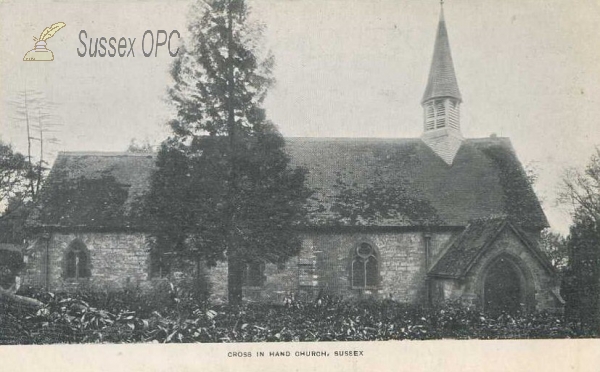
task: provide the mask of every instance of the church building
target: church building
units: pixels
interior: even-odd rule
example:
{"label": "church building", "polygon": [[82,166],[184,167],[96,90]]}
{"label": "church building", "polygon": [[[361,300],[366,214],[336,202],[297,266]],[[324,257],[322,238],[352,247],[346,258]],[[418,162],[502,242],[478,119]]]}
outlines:
{"label": "church building", "polygon": [[[287,138],[286,147],[293,164],[307,168],[307,183],[314,193],[308,203],[310,224],[301,230],[303,245],[300,255],[281,265],[257,262],[248,265],[245,275],[244,298],[249,301],[282,301],[287,297],[311,298],[320,293],[349,298],[392,299],[401,302],[423,304],[457,301],[489,310],[561,310],[558,279],[550,262],[538,246],[540,233],[549,224],[508,137],[464,138],[461,131],[460,108],[463,101],[455,73],[443,9],[439,21],[428,82],[421,103],[423,110],[422,135],[418,138],[388,139],[352,138]],[[150,288],[166,275],[155,263],[150,252],[142,208],[154,168],[155,155],[149,154],[62,152],[56,160],[42,192],[44,201],[30,222],[36,235],[26,253],[27,261],[23,283],[55,291],[90,289]],[[214,300],[227,298],[227,264],[221,263],[213,268],[205,268]]]}

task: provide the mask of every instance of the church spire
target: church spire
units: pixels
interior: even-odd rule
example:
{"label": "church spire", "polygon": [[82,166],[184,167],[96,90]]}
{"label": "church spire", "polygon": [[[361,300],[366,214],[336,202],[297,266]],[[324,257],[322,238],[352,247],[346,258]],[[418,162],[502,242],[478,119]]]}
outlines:
{"label": "church spire", "polygon": [[456,99],[462,101],[461,95],[459,90],[454,68],[444,16],[443,1],[442,1],[437,33],[427,87],[423,96],[422,103],[434,98],[447,97],[451,97]]}
{"label": "church spire", "polygon": [[445,20],[442,0],[441,9],[431,66],[427,85],[421,103],[424,109],[424,129],[422,140],[439,156],[448,164],[451,165],[462,143],[463,139],[460,129],[460,106],[462,99],[458,86],[453,63]]}

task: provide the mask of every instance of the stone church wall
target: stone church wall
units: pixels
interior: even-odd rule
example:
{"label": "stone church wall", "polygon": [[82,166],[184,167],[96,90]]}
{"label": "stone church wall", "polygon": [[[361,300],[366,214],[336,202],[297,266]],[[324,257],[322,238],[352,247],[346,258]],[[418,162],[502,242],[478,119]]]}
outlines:
{"label": "stone church wall", "polygon": [[[298,267],[299,257],[293,257],[283,265],[277,265],[269,263],[265,265],[265,280],[262,286],[258,287],[243,286],[243,297],[245,301],[257,302],[260,301],[278,303],[282,303],[285,299],[297,296],[298,280]],[[207,269],[206,274],[211,289],[210,300],[217,303],[226,303],[228,294],[227,290],[228,272],[227,262],[220,262],[214,267]]]}
{"label": "stone church wall", "polygon": [[[426,272],[425,235],[420,232],[382,232],[372,233],[317,232],[304,234],[301,254],[280,265],[265,264],[265,281],[261,287],[243,287],[245,301],[283,302],[285,298],[313,299],[320,293],[349,298],[389,298],[403,302],[421,302],[426,300]],[[132,288],[149,288],[153,281],[149,279],[149,250],[144,233],[97,233],[63,234],[54,233],[47,239],[40,239],[28,256],[27,268],[23,276],[25,286],[46,287],[46,280],[50,291],[72,291],[80,289],[98,290]],[[377,250],[379,266],[379,286],[375,289],[352,289],[350,279],[350,267],[355,246],[364,242],[371,244]],[[65,279],[65,257],[68,247],[76,238],[82,241],[89,253],[91,278]],[[215,267],[205,269],[211,290],[211,301],[224,302],[227,298],[227,263],[221,262]],[[453,234],[449,233],[430,233],[430,267]],[[46,266],[46,248],[50,263]],[[46,267],[50,268],[46,275]]]}
{"label": "stone church wall", "polygon": [[[425,235],[421,232],[379,232],[371,233],[317,232],[304,234],[302,251],[299,256],[291,259],[283,265],[267,264],[265,268],[266,282],[260,287],[244,287],[244,299],[250,301],[262,301],[281,302],[286,298],[313,299],[320,293],[347,298],[389,298],[402,302],[424,302],[426,298],[426,274]],[[354,250],[359,243],[369,243],[377,250],[379,262],[379,286],[375,289],[364,290],[351,288],[350,267]],[[224,301],[227,296],[227,264],[220,263],[208,271],[208,276],[211,283],[213,300]],[[430,247],[431,253],[430,266],[441,253],[444,246],[453,236],[452,232],[430,234]]]}
{"label": "stone church wall", "polygon": [[[135,288],[148,284],[149,280],[149,257],[145,234],[139,233],[92,233],[70,234],[55,233],[46,238],[40,238],[27,256],[27,268],[24,274],[23,281],[24,285],[47,288],[51,291],[71,291],[80,289],[101,290],[109,289]],[[89,255],[91,275],[89,278],[65,278],[65,259],[68,246],[77,239],[84,243]]]}
{"label": "stone church wall", "polygon": [[[265,264],[265,281],[261,287],[243,287],[244,299],[248,301],[263,301],[281,303],[286,298],[313,299],[320,293],[347,298],[389,298],[400,302],[423,303],[427,301],[426,258],[425,243],[428,238],[430,248],[429,267],[433,266],[456,233],[388,232],[357,233],[347,232],[315,232],[304,234],[301,254],[280,265]],[[80,289],[98,290],[132,288],[150,288],[153,282],[149,277],[149,248],[144,233],[98,233],[62,234],[54,233],[47,239],[40,239],[27,256],[27,264],[23,276],[23,284],[44,288],[47,282],[49,291],[72,291]],[[557,299],[552,290],[558,288],[556,281],[527,249],[512,231],[507,229],[501,234],[493,245],[478,261],[464,281],[439,280],[431,287],[435,298],[455,299],[474,304],[481,303],[484,272],[488,264],[500,253],[509,254],[522,262],[531,278],[531,304],[535,304],[537,310],[557,308]],[[355,248],[362,243],[368,243],[376,249],[379,266],[379,285],[372,289],[356,289],[351,286],[351,264]],[[81,240],[89,253],[91,278],[65,279],[65,255],[70,244],[77,239]],[[221,262],[215,267],[205,269],[211,290],[211,300],[218,302],[227,301],[227,263]]]}
{"label": "stone church wall", "polygon": [[[376,232],[374,233],[318,233],[308,234],[305,238],[317,253],[317,272],[319,276],[319,286],[324,292],[348,298],[361,298],[366,297],[387,298],[402,302],[417,303],[426,301],[426,262],[425,235],[420,232]],[[373,290],[351,288],[351,264],[355,248],[362,243],[369,243],[378,251],[379,271],[379,286]],[[451,238],[452,233],[431,233],[430,249],[433,257],[441,251],[441,247]]]}

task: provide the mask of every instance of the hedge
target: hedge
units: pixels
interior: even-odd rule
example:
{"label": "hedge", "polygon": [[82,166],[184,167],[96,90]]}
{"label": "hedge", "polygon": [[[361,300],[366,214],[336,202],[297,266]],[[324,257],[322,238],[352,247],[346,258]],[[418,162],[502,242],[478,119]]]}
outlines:
{"label": "hedge", "polygon": [[48,293],[35,295],[45,304],[38,311],[29,311],[22,309],[0,308],[0,344],[102,343],[159,342],[241,342],[320,341],[422,340],[441,339],[509,339],[597,337],[596,333],[574,322],[566,322],[560,315],[545,313],[489,316],[476,309],[450,303],[432,309],[389,301],[350,301],[329,297],[322,297],[313,302],[287,301],[283,304],[249,303],[240,307],[218,306],[188,298],[175,291],[168,297],[151,298],[133,293],[58,295]]}

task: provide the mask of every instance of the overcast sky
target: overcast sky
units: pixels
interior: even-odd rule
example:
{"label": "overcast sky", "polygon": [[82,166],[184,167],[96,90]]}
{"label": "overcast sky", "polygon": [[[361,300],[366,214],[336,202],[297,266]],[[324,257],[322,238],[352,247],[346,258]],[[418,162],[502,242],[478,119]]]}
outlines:
{"label": "overcast sky", "polygon": [[[446,0],[445,13],[456,72],[463,98],[461,126],[465,137],[485,137],[493,133],[510,138],[523,164],[533,166],[540,175],[536,188],[553,229],[566,233],[570,221],[565,209],[554,203],[562,169],[569,166],[583,167],[600,139],[598,128],[600,115],[600,38],[597,33],[600,16],[600,2],[593,0],[506,0],[500,1]],[[164,48],[157,57],[143,58],[140,47],[144,30],[179,30],[184,36],[189,1],[83,1],[5,2],[0,5],[0,137],[25,152],[25,127],[11,118],[12,107],[5,103],[23,89],[42,91],[62,121],[59,144],[50,149],[55,157],[57,151],[124,151],[132,137],[157,143],[168,134],[165,124],[170,114],[165,94],[169,81],[168,70],[172,60]],[[427,79],[439,13],[438,0],[251,0],[255,16],[267,25],[266,43],[276,57],[276,85],[270,92],[266,105],[268,115],[286,136],[349,137],[419,137],[423,126],[420,102]],[[80,30],[86,30],[88,37],[135,37],[135,58],[83,58],[78,55]],[[34,46],[33,36],[38,36],[45,27],[61,20],[68,25],[47,42],[56,59],[50,63],[22,62],[23,55]]]}

